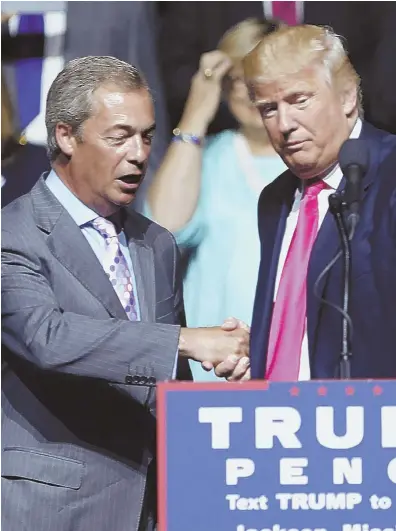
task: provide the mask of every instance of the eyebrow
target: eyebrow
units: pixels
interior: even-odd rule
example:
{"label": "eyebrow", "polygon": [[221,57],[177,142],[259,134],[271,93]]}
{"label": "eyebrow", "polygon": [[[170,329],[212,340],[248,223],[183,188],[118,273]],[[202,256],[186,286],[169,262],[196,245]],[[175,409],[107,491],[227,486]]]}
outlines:
{"label": "eyebrow", "polygon": [[259,106],[271,104],[275,103],[277,102],[272,102],[268,100],[258,100],[260,101],[256,101],[252,102],[254,106]]}
{"label": "eyebrow", "polygon": [[[107,130],[107,134],[116,129],[121,129],[129,133],[136,133],[137,129],[129,125],[121,124],[115,124]],[[140,131],[142,135],[146,135],[150,133],[155,131],[156,127],[156,123],[153,123],[148,127],[141,131]]]}
{"label": "eyebrow", "polygon": [[156,123],[153,123],[153,124],[144,130],[143,129],[142,134],[144,134],[145,135],[155,131],[156,129]]}
{"label": "eyebrow", "polygon": [[[306,88],[306,89],[302,88],[290,91],[283,96],[282,100],[287,100],[296,96],[303,94],[309,95],[313,95],[314,91],[311,89]],[[277,105],[277,102],[276,102],[269,100],[260,100],[253,102],[253,105],[257,107],[259,106],[270,105]]]}
{"label": "eyebrow", "polygon": [[279,103],[267,100],[261,100],[257,101],[254,101],[252,102],[253,106],[259,108],[257,107],[270,106],[277,106],[278,104]]}

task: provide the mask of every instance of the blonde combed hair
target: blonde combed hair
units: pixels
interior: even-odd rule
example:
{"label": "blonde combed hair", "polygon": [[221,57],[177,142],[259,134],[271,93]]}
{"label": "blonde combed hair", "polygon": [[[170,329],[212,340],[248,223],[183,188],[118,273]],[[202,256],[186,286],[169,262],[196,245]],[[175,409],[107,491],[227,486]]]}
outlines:
{"label": "blonde combed hair", "polygon": [[229,56],[234,65],[240,63],[259,43],[263,38],[280,27],[280,23],[272,20],[261,20],[257,18],[248,18],[230,28],[222,37],[217,48]]}
{"label": "blonde combed hair", "polygon": [[341,38],[331,28],[311,25],[300,25],[289,27],[285,26],[266,36],[243,60],[243,64],[246,81],[250,83],[261,82],[261,83],[270,82],[289,74],[295,74],[308,67],[317,67],[322,68],[327,82],[340,88],[347,82],[352,83],[356,86],[359,116],[363,116],[362,99],[360,84],[360,79],[349,59]]}

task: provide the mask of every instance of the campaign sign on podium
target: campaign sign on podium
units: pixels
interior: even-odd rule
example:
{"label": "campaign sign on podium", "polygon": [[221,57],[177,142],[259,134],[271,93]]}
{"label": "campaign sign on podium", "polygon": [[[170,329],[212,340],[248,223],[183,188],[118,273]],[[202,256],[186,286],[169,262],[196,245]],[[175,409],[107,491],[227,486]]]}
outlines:
{"label": "campaign sign on podium", "polygon": [[158,388],[159,531],[396,531],[396,381],[311,381],[298,384],[254,382],[244,384],[228,383],[163,383]]}

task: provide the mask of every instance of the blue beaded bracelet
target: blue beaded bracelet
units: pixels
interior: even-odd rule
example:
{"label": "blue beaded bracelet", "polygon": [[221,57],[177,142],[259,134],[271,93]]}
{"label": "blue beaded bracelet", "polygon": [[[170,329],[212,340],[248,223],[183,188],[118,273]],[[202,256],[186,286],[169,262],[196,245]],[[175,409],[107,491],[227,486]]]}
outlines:
{"label": "blue beaded bracelet", "polygon": [[202,146],[204,142],[204,138],[196,135],[181,132],[180,129],[177,128],[173,130],[173,135],[172,142],[179,142],[190,143],[198,146]]}

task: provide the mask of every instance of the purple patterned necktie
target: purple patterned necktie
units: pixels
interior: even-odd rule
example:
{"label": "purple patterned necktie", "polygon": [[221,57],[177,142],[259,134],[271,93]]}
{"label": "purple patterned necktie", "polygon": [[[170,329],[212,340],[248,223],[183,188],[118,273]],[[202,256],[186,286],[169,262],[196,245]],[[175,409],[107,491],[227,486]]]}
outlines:
{"label": "purple patterned necktie", "polygon": [[105,240],[105,254],[103,267],[128,317],[132,321],[137,321],[137,316],[136,303],[133,288],[130,270],[123,254],[121,250],[116,229],[112,222],[102,217],[99,217],[92,221],[92,225],[101,235]]}

